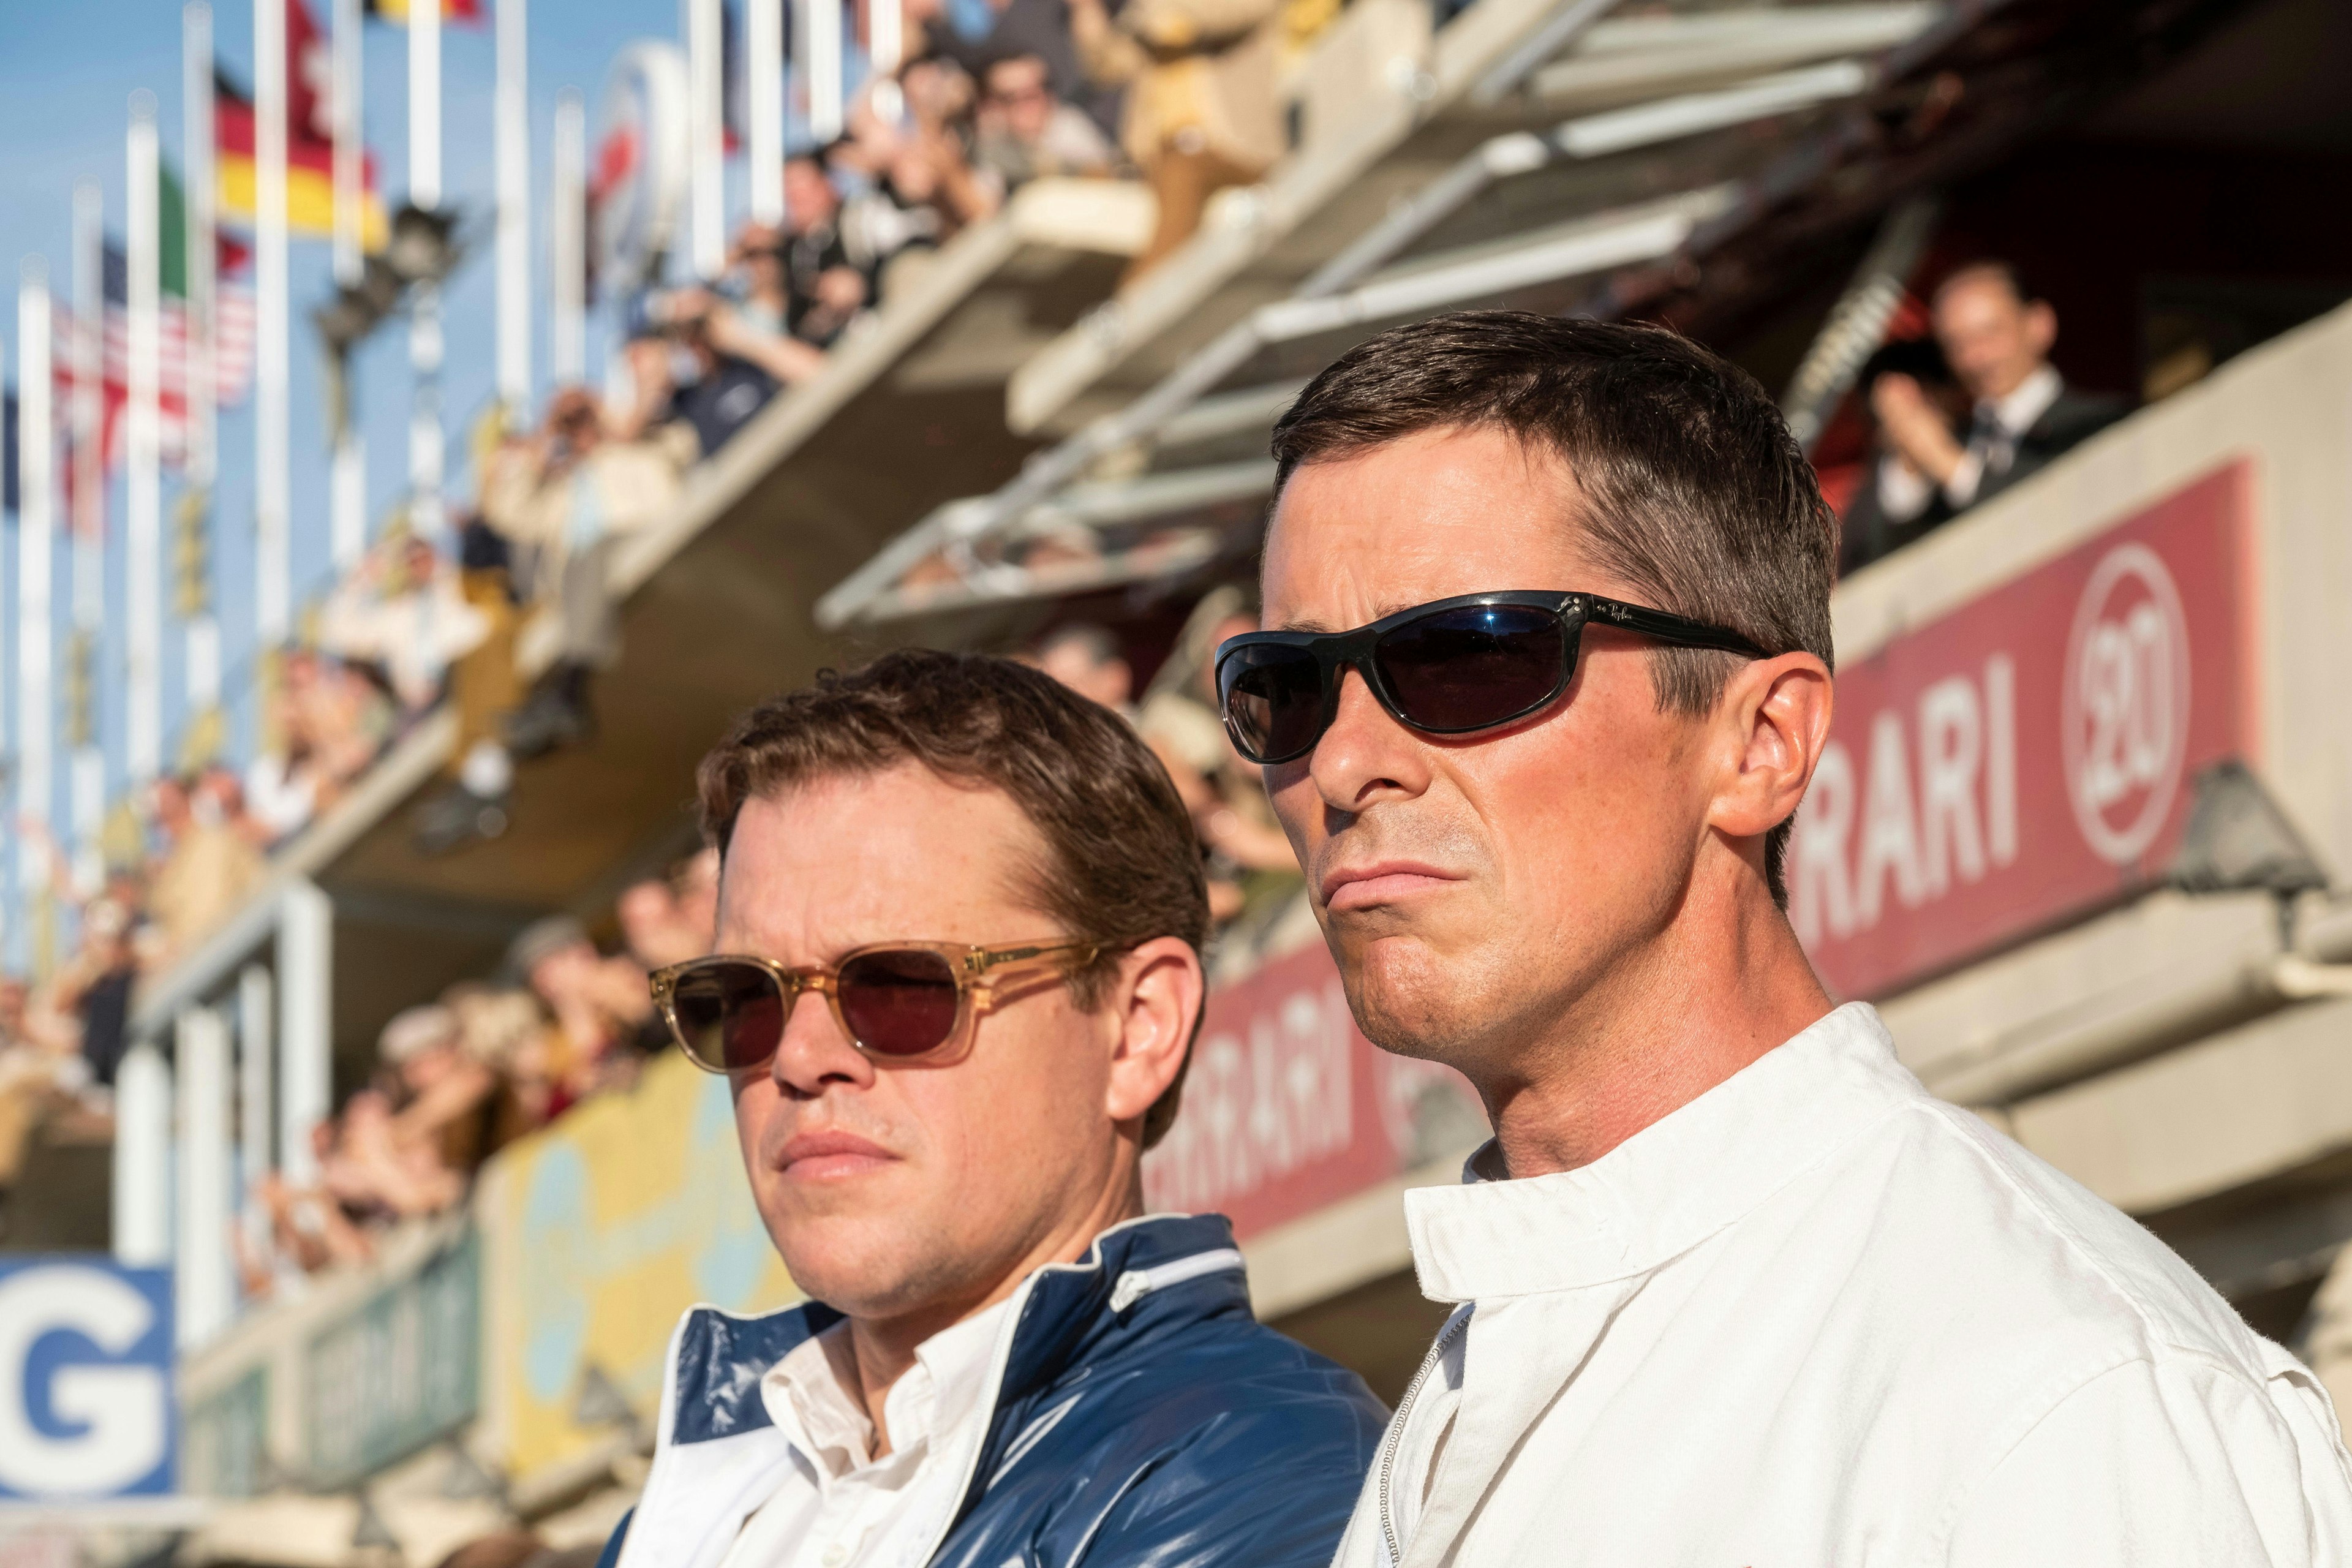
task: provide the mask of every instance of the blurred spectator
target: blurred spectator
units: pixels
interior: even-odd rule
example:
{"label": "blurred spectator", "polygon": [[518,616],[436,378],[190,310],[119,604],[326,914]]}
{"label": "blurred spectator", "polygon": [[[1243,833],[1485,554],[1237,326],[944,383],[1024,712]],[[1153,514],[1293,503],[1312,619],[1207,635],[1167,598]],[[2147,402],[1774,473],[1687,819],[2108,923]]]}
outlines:
{"label": "blurred spectator", "polygon": [[1082,622],[1060,627],[1048,634],[1024,659],[1073,691],[1131,718],[1132,668],[1120,653],[1117,639],[1105,627]]}
{"label": "blurred spectator", "polygon": [[429,1004],[404,1010],[388,1023],[379,1037],[379,1058],[394,1076],[395,1100],[394,1136],[398,1144],[430,1149],[442,1169],[468,1176],[493,1148],[498,1077],[486,1063],[467,1051],[465,1026],[456,1009],[444,1004]]}
{"label": "blurred spectator", "polygon": [[791,301],[789,327],[793,338],[816,347],[829,347],[874,296],[875,277],[853,261],[841,229],[842,198],[820,159],[804,154],[787,159],[784,168],[786,226],[781,247]]}
{"label": "blurred spectator", "polygon": [[602,957],[577,920],[557,915],[534,923],[517,937],[509,952],[508,968],[530,985],[552,1016],[544,1067],[551,1091],[546,1115],[552,1117],[597,1090],[630,1080],[637,1059],[624,1048],[648,1036],[654,1013],[643,968],[627,956]]}
{"label": "blurred spectator", "polygon": [[1007,194],[1034,179],[1060,176],[1101,176],[1110,173],[1117,154],[1087,115],[1055,96],[1046,59],[1031,52],[997,59],[984,68],[973,163]]}
{"label": "blurred spectator", "polygon": [[2122,400],[2068,388],[2048,357],[2057,335],[2057,317],[2048,302],[2029,298],[2010,266],[1990,260],[1962,268],[1945,279],[1933,299],[1933,328],[1952,374],[1971,403],[1970,423],[1961,433],[1916,377],[1896,372],[1878,374],[1868,393],[1884,446],[1876,474],[1848,519],[1847,533],[1876,543],[1879,554],[1907,542],[2031,475],[2126,412]]}
{"label": "blurred spectator", "polygon": [[[806,380],[823,368],[823,355],[808,343],[761,330],[709,290],[688,287],[655,295],[646,301],[646,324],[625,349],[634,389],[633,401],[600,431],[605,437],[635,440],[666,429],[691,431],[694,447],[677,453],[678,467],[715,453],[761,409],[782,384]],[[560,411],[573,421],[583,418],[593,404],[583,400],[578,407],[551,408],[551,422]]]}
{"label": "blurred spectator", "polygon": [[1272,812],[1258,769],[1232,749],[1214,700],[1215,649],[1229,637],[1256,629],[1256,618],[1242,609],[1239,591],[1229,588],[1214,591],[1197,605],[1142,702],[1137,729],[1166,767],[1189,809],[1208,855],[1212,914],[1222,924],[1249,915],[1255,921],[1269,920],[1304,888],[1295,853]]}
{"label": "blurred spectator", "polygon": [[992,62],[1017,56],[1035,57],[1046,65],[1049,89],[1058,98],[1072,102],[1106,136],[1117,132],[1122,96],[1118,85],[1095,81],[1084,68],[1073,33],[1069,0],[952,0],[943,6],[938,0],[908,0],[908,23],[921,26],[932,49],[980,79]]}
{"label": "blurred spectator", "polygon": [[270,843],[292,835],[331,806],[383,749],[394,729],[394,708],[383,692],[359,672],[305,649],[294,648],[282,654],[278,679],[268,689],[268,744],[248,768],[245,780],[246,806]]}
{"label": "blurred spectator", "polygon": [[128,1025],[138,969],[133,942],[134,914],[130,905],[118,896],[95,898],[82,910],[81,940],[78,951],[51,983],[58,994],[56,1005],[70,1008],[79,1023],[79,1050],[93,1082],[110,1088],[128,1045]]}
{"label": "blurred spectator", "polygon": [[1277,76],[1284,33],[1281,0],[1128,0],[1113,14],[1101,0],[1069,0],[1073,35],[1082,61],[1096,80],[1126,85],[1122,147],[1152,186],[1159,208],[1155,234],[1129,268],[1129,279],[1150,270],[1195,233],[1209,198],[1221,189],[1256,183],[1286,147]]}
{"label": "blurred spectator", "polygon": [[150,961],[162,965],[190,951],[230,917],[268,877],[268,866],[244,821],[242,794],[233,774],[214,768],[192,783],[168,775],[157,781],[151,792],[152,819],[168,845],[146,894],[146,911],[160,934],[160,947]]}
{"label": "blurred spectator", "polygon": [[616,903],[616,914],[632,956],[648,972],[708,953],[714,940],[719,857],[708,848],[688,860],[668,878],[646,879],[625,889]]}
{"label": "blurred spectator", "polygon": [[380,671],[403,711],[415,714],[439,700],[449,667],[482,642],[490,628],[488,620],[467,599],[456,564],[444,559],[427,540],[403,529],[383,539],[336,588],[320,609],[320,650],[348,661],[365,663]]}

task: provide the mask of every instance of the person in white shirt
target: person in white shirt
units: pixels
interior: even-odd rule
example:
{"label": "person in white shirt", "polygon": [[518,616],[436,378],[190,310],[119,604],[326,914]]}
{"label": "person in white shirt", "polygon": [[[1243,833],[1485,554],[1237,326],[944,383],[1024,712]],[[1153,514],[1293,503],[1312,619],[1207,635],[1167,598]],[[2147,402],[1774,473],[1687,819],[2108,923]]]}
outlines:
{"label": "person in white shirt", "polygon": [[2013,269],[2004,263],[1984,260],[1957,268],[1936,289],[1931,305],[1934,333],[1947,364],[1973,405],[1968,430],[1956,435],[1942,409],[1912,374],[1894,373],[1875,376],[1868,396],[1886,447],[1876,467],[1874,500],[1885,525],[1922,531],[2017,483],[2116,419],[2125,412],[2121,400],[2070,388],[2048,359],[2059,331],[2055,310],[2048,301],[2029,297]]}
{"label": "person in white shirt", "polygon": [[1264,625],[1220,648],[1219,697],[1235,745],[1262,764],[1361,1026],[1380,1047],[1459,1068],[1482,1094],[1496,1134],[1454,1186],[1408,1192],[1405,1215],[1422,1289],[1455,1309],[1391,1424],[1336,1560],[1340,1568],[1922,1565],[2338,1564],[2352,1549],[2352,1467],[2323,1389],[2141,1227],[1912,1079],[1870,1006],[1832,1003],[1782,913],[1786,836],[1830,727],[1832,519],[1772,401],[1750,377],[1664,330],[1490,311],[1394,328],[1349,352],[1310,384],[1275,427],[1277,489],[1263,563]]}
{"label": "person in white shirt", "polygon": [[730,1081],[751,1193],[806,1305],[748,1320],[695,1308],[674,1339],[646,1489],[605,1552],[606,1568],[986,1568],[1018,1562],[1080,1568],[1321,1568],[1339,1537],[1387,1414],[1358,1378],[1255,1322],[1230,1226],[1221,1215],[1144,1215],[1139,1160],[1173,1118],[1202,1002],[1207,898],[1190,818],[1165,772],[1119,716],[1011,659],[907,650],[761,704],[707,757],[699,776],[705,827],[720,858],[715,952],[657,971],[653,992],[681,1049]]}

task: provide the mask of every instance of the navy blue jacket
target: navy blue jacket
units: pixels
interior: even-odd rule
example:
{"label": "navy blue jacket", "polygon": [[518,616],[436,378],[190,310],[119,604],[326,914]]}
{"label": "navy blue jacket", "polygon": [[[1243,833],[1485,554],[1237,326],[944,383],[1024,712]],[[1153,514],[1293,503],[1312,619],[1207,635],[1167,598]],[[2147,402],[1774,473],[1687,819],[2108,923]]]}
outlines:
{"label": "navy blue jacket", "polygon": [[[957,1510],[941,1523],[931,1568],[1325,1568],[1346,1524],[1386,1422],[1385,1411],[1355,1375],[1258,1324],[1251,1315],[1240,1257],[1223,1215],[1146,1217],[1104,1232],[1084,1261],[1042,1268],[1020,1287],[1010,1335],[1000,1340],[991,1413]],[[830,1309],[812,1304],[750,1320],[699,1307],[688,1312],[674,1338],[655,1458],[639,1505],[609,1542],[599,1568],[718,1568],[746,1517],[772,1495],[795,1459],[770,1420],[759,1391],[761,1375],[793,1348],[840,1319]]]}

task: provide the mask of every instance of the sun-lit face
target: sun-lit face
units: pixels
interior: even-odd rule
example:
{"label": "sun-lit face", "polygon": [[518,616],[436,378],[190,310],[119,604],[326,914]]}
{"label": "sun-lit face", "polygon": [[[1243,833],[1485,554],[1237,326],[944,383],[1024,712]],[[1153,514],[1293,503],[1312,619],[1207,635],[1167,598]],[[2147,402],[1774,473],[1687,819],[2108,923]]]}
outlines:
{"label": "sun-lit face", "polygon": [[[822,995],[802,994],[772,1065],[732,1081],[739,1133],[755,1202],[793,1279],[813,1296],[856,1317],[879,1319],[976,1305],[1043,1244],[1072,1225],[1117,1177],[1119,1141],[1111,1112],[1115,1018],[1078,1010],[1066,984],[1022,984],[980,1017],[970,1054],[950,1067],[877,1067],[845,1039]],[[743,807],[726,854],[719,893],[718,952],[764,955],[791,966],[834,963],[851,948],[889,940],[934,940],[978,946],[1067,935],[1017,895],[1019,873],[1045,851],[1035,829],[1011,798],[993,789],[959,787],[912,763],[871,775],[829,778]]]}
{"label": "sun-lit face", "polygon": [[[1708,789],[1691,758],[1703,732],[1700,721],[1659,711],[1644,644],[1625,634],[1597,626],[1584,631],[1576,679],[1559,700],[1510,727],[1448,739],[1418,733],[1390,717],[1354,671],[1346,676],[1336,721],[1309,755],[1266,770],[1268,789],[1300,858],[1358,1017],[1370,1038],[1394,1051],[1450,1062],[1492,1089],[1527,1069],[1516,1047],[1622,969],[1622,961],[1668,922],[1705,834]],[[1280,497],[1265,549],[1265,625],[1270,628],[1345,630],[1426,601],[1489,590],[1578,589],[1638,601],[1642,596],[1593,566],[1581,547],[1574,480],[1562,461],[1492,430],[1436,430],[1295,471]]]}

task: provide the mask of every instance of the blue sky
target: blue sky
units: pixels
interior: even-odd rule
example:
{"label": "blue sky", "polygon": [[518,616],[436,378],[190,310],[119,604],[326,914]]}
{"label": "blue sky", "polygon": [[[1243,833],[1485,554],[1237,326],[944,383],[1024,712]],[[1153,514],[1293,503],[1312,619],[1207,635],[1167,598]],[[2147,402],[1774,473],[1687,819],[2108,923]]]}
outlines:
{"label": "blue sky", "polygon": [[[123,136],[131,92],[143,87],[157,94],[165,155],[181,163],[179,0],[78,0],[70,5],[13,0],[0,6],[0,315],[10,384],[16,379],[16,286],[21,258],[41,255],[60,290],[69,276],[72,191],[80,180],[104,187],[110,232],[121,234],[124,202]],[[487,228],[492,197],[492,38],[488,26],[444,29],[445,184],[448,199],[482,225],[481,243],[446,293],[449,353],[444,401],[453,471],[465,463],[465,428],[491,399],[494,290]],[[541,394],[545,392],[545,196],[554,104],[562,88],[587,91],[593,139],[602,86],[614,54],[630,38],[680,37],[678,0],[535,0],[530,16],[534,278],[542,293],[533,335]],[[293,549],[298,605],[323,590],[329,567],[327,466],[319,355],[307,314],[330,290],[326,244],[299,240],[292,248]],[[249,407],[224,411],[214,542],[216,595],[230,688],[251,661],[253,423]],[[395,322],[362,350],[358,373],[360,406],[367,444],[373,529],[404,488],[409,388],[404,331]],[[365,42],[364,124],[389,206],[406,190],[405,34],[394,27],[370,26]],[[251,0],[215,0],[215,52],[241,80],[252,81]],[[5,592],[5,702],[14,739],[16,531],[10,520],[0,586]],[[101,718],[119,780],[122,714],[119,641],[111,637]],[[179,731],[177,626],[165,633],[166,736]],[[120,549],[110,552],[110,627],[120,626]],[[110,542],[120,541],[120,483],[111,508]],[[589,364],[601,363],[600,335],[592,322]],[[312,15],[325,26],[330,0],[309,0]],[[239,714],[238,734],[250,734],[250,710]],[[166,477],[166,517],[176,486]],[[741,168],[730,172],[740,201]]]}

